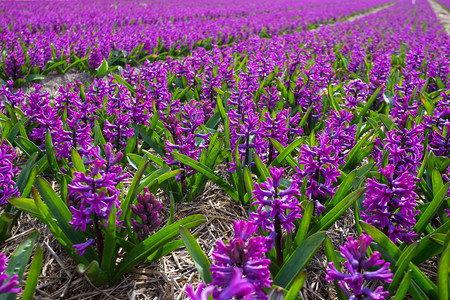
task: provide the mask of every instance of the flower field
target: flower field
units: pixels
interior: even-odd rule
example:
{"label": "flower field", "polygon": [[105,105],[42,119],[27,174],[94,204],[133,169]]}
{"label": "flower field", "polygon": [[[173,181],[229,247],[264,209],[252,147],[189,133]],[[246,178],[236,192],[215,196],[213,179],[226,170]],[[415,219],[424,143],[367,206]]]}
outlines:
{"label": "flower field", "polygon": [[80,0],[76,1],[7,1],[0,3],[0,208],[0,299],[285,299],[450,299],[450,38],[440,18],[450,11],[449,0],[327,0],[171,1]]}

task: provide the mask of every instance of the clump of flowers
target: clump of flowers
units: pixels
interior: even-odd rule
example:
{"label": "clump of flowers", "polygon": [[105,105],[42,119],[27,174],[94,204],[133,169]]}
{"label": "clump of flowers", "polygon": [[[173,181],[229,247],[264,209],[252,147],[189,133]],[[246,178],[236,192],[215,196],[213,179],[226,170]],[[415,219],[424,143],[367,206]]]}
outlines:
{"label": "clump of flowers", "polygon": [[394,242],[398,240],[404,241],[412,243],[417,234],[411,231],[416,222],[414,217],[419,211],[414,211],[416,206],[415,201],[416,196],[415,189],[414,177],[407,172],[397,177],[395,175],[395,167],[389,164],[385,169],[381,169],[381,174],[387,179],[387,184],[380,183],[375,178],[367,180],[367,190],[363,204],[367,209],[361,212],[361,216],[364,221],[374,226],[381,228],[386,235]]}
{"label": "clump of flowers", "polygon": [[348,84],[344,86],[344,90],[346,95],[345,97],[348,108],[352,110],[356,108],[359,102],[366,99],[369,92],[369,86],[361,80],[360,79],[354,79],[356,80],[351,80]]}
{"label": "clump of flowers", "polygon": [[294,176],[294,178],[299,183],[307,177],[306,196],[308,197],[313,201],[316,208],[317,215],[321,214],[325,208],[318,198],[318,196],[324,199],[328,196],[331,200],[337,188],[333,186],[333,182],[337,182],[337,177],[341,176],[338,170],[339,161],[338,152],[330,142],[330,138],[325,135],[320,135],[318,138],[318,146],[303,145],[300,150],[299,163],[303,165],[303,169],[296,167],[297,172]]}
{"label": "clump of flowers", "polygon": [[8,259],[4,253],[0,253],[0,294],[11,293],[18,293],[22,291],[20,288],[15,288],[19,285],[18,276],[19,275],[16,275],[10,276],[4,273],[6,271],[7,267]]}
{"label": "clump of flowers", "polygon": [[387,137],[382,141],[386,143],[383,147],[383,143],[377,138],[375,142],[376,146],[374,149],[374,154],[378,167],[381,167],[383,153],[383,149],[390,149],[389,158],[388,162],[395,166],[395,172],[398,177],[403,173],[406,172],[416,175],[421,164],[421,160],[423,156],[423,147],[422,142],[424,138],[423,132],[424,128],[421,124],[417,125],[413,123],[410,129],[406,128],[403,120],[399,125],[398,128],[394,127],[391,131],[387,132]]}
{"label": "clump of flowers", "polygon": [[[106,227],[110,212],[113,206],[120,208],[120,202],[118,198],[120,191],[115,188],[120,182],[128,177],[128,173],[123,175],[121,166],[115,166],[121,159],[123,154],[119,151],[114,158],[111,143],[105,146],[105,159],[101,158],[97,153],[92,161],[90,161],[91,169],[88,173],[74,172],[75,177],[68,186],[69,196],[72,205],[69,208],[72,214],[72,220],[69,224],[83,231],[86,231],[87,226],[94,225],[96,237],[95,241],[92,239],[82,244],[78,244],[73,246],[79,253],[81,257],[89,246],[97,242],[99,255],[103,252],[103,237],[99,226],[102,221]],[[122,226],[118,221],[117,226]]]}
{"label": "clump of flowers", "polygon": [[[241,269],[235,266],[232,271],[232,276],[228,286],[220,292],[219,296],[214,298],[222,300],[231,299],[235,297],[238,299],[253,299],[252,295],[254,291],[253,285],[249,281],[249,280],[243,277],[243,274]],[[211,285],[205,288],[205,284],[201,283],[195,292],[192,286],[187,286],[186,291],[187,296],[192,300],[206,300],[214,291],[215,287]]]}
{"label": "clump of flowers", "polygon": [[283,168],[270,167],[271,178],[267,178],[267,181],[260,184],[256,183],[254,193],[254,200],[253,205],[258,205],[257,212],[251,214],[250,219],[256,226],[261,226],[264,231],[268,231],[276,234],[275,241],[278,262],[281,266],[283,257],[281,248],[282,230],[283,229],[290,233],[295,226],[294,223],[295,220],[302,217],[298,201],[295,195],[300,195],[296,181],[292,183],[289,188],[284,190],[279,189],[280,185],[280,181],[284,171]]}
{"label": "clump of flowers", "polygon": [[226,244],[221,240],[216,243],[216,250],[211,254],[215,261],[210,268],[212,272],[212,285],[216,287],[213,292],[213,297],[219,299],[231,299],[225,296],[233,292],[234,288],[239,287],[243,282],[245,286],[253,288],[253,295],[257,296],[261,299],[267,299],[263,292],[263,288],[271,286],[269,265],[271,261],[264,256],[268,251],[266,238],[261,236],[251,237],[258,227],[251,222],[245,221],[234,221],[235,237]]}
{"label": "clump of flowers", "polygon": [[141,221],[139,221],[133,218],[131,219],[131,223],[137,233],[139,241],[143,241],[144,240],[154,233],[156,229],[160,224],[159,213],[162,209],[161,202],[157,201],[153,193],[150,193],[147,187],[144,187],[143,193],[137,196],[137,206],[133,204],[131,207],[132,212],[139,217]]}
{"label": "clump of flowers", "polygon": [[[345,245],[340,247],[341,254],[346,260],[344,264],[348,273],[339,272],[335,267],[333,261],[329,263],[330,269],[327,270],[327,275],[324,280],[331,281],[338,281],[338,284],[343,293],[350,299],[384,299],[389,296],[389,292],[383,290],[383,287],[379,286],[373,291],[367,286],[369,281],[378,280],[389,283],[392,281],[393,275],[389,269],[390,263],[386,262],[380,258],[381,254],[376,251],[366,260],[366,252],[372,240],[370,236],[361,235],[357,241],[350,237]],[[372,271],[367,271],[367,269],[378,266],[382,266],[378,270]]]}
{"label": "clump of flowers", "polygon": [[332,144],[338,156],[340,165],[345,163],[345,159],[355,143],[356,127],[358,125],[350,125],[353,116],[350,112],[346,111],[339,111],[341,112],[332,111],[329,119],[325,121],[326,125],[325,132],[329,137]]}
{"label": "clump of flowers", "polygon": [[1,140],[0,143],[0,205],[4,205],[7,204],[7,199],[13,197],[19,196],[18,189],[14,180],[14,177],[18,174],[18,169],[14,166],[13,161],[16,157],[14,150],[7,142],[6,140]]}

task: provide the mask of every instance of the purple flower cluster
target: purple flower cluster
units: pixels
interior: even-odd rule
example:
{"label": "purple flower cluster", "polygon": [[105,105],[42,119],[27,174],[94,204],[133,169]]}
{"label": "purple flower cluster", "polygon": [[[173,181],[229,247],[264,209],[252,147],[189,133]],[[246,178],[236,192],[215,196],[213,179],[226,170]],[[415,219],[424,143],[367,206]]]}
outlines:
{"label": "purple flower cluster", "polygon": [[216,287],[213,293],[214,299],[231,299],[230,295],[244,286],[247,294],[253,288],[253,295],[259,299],[267,299],[263,292],[263,288],[271,286],[270,273],[269,268],[270,260],[264,257],[268,250],[266,247],[267,242],[264,236],[251,237],[256,230],[258,226],[246,221],[234,221],[235,237],[226,244],[221,240],[216,243],[216,250],[211,254],[215,262],[211,265],[212,277],[213,280],[212,285]]}
{"label": "purple flower cluster", "polygon": [[356,125],[349,125],[353,117],[351,113],[347,111],[332,111],[330,116],[326,123],[325,133],[330,137],[331,143],[339,157],[339,164],[345,163],[345,159],[347,155],[353,147],[355,143]]}
{"label": "purple flower cluster", "polygon": [[[87,174],[79,172],[74,173],[75,177],[72,181],[72,183],[68,185],[70,210],[72,214],[72,220],[69,224],[83,231],[86,231],[87,226],[94,225],[97,231],[100,221],[104,221],[104,225],[106,226],[112,206],[120,208],[120,202],[118,198],[120,191],[115,188],[119,183],[128,177],[128,174],[122,175],[122,168],[119,166],[115,166],[121,159],[123,155],[119,151],[114,158],[111,143],[105,146],[105,159],[101,158],[98,152],[89,163],[91,164],[91,169]],[[82,256],[87,245],[83,244],[72,246],[80,250]],[[97,235],[97,244],[101,238]],[[87,241],[89,245],[95,242]],[[119,222],[115,225],[121,226]]]}
{"label": "purple flower cluster", "polygon": [[301,210],[297,199],[294,195],[301,196],[296,182],[292,182],[289,188],[282,190],[280,188],[280,181],[284,172],[283,168],[270,167],[269,169],[272,178],[267,178],[267,181],[260,184],[255,183],[254,197],[251,199],[256,199],[251,205],[258,205],[257,212],[251,214],[250,219],[256,226],[261,226],[263,230],[272,232],[275,231],[277,226],[278,226],[290,233],[295,226],[294,223],[295,220],[302,217],[300,213]]}
{"label": "purple flower cluster", "polygon": [[418,125],[412,124],[411,129],[407,129],[404,124],[400,123],[397,129],[395,126],[391,131],[387,132],[387,137],[384,139],[385,145],[377,138],[375,142],[376,146],[373,153],[378,166],[381,167],[383,153],[384,153],[383,149],[389,149],[389,164],[395,166],[395,173],[399,176],[406,172],[416,175],[418,171],[417,169],[421,164],[421,160],[423,156],[423,147],[422,142],[424,139],[423,133],[424,127],[420,124]]}
{"label": "purple flower cluster", "polygon": [[157,201],[153,193],[150,193],[147,187],[144,187],[143,193],[137,196],[137,206],[133,204],[131,207],[132,212],[141,219],[139,221],[133,218],[131,219],[131,223],[137,233],[139,241],[143,241],[144,240],[154,233],[160,224],[159,213],[162,209],[161,202]]}
{"label": "purple flower cluster", "polygon": [[368,85],[361,80],[360,79],[356,79],[348,82],[348,84],[344,85],[344,90],[346,95],[345,97],[346,103],[348,108],[352,110],[356,108],[359,102],[366,99],[369,92],[369,88]]}
{"label": "purple flower cluster", "polygon": [[80,154],[86,155],[90,152],[92,148],[93,140],[91,134],[91,129],[90,124],[82,121],[80,113],[76,112],[71,119],[67,118],[66,121],[65,126],[58,131],[54,132],[55,148],[57,157],[61,157],[70,158],[71,154],[70,153],[71,149],[73,148],[78,150]]}
{"label": "purple flower cluster", "polygon": [[13,161],[16,157],[14,150],[8,143],[7,140],[1,140],[0,143],[0,205],[4,205],[8,203],[7,200],[12,197],[18,197],[19,195],[14,178],[18,172],[18,168],[14,166]]}
{"label": "purple flower cluster", "polygon": [[416,196],[415,189],[414,177],[407,172],[397,177],[395,174],[395,169],[394,165],[388,165],[385,169],[381,169],[381,173],[387,181],[387,184],[381,183],[374,178],[367,180],[367,191],[362,205],[367,209],[361,212],[361,216],[364,221],[374,226],[381,228],[386,235],[394,242],[401,241],[412,243],[417,236],[412,230],[416,222],[415,217],[419,211],[415,211],[415,200]]}
{"label": "purple flower cluster", "polygon": [[[182,181],[187,177],[193,175],[196,171],[174,159],[171,153],[176,152],[183,154],[195,160],[198,160],[203,149],[208,146],[210,133],[201,133],[199,129],[200,129],[205,120],[205,113],[199,102],[192,100],[181,107],[181,121],[173,114],[169,115],[166,120],[165,126],[168,130],[171,136],[165,142],[167,154],[165,160],[168,165],[177,165],[185,170],[175,178],[180,181]],[[201,142],[196,141],[197,137]]]}
{"label": "purple flower cluster", "polygon": [[16,288],[19,284],[18,277],[20,276],[16,275],[10,276],[4,273],[6,271],[7,267],[8,259],[4,253],[0,253],[0,294],[11,293],[18,293],[22,291],[20,288]]}
{"label": "purple flower cluster", "polygon": [[311,146],[304,144],[300,150],[299,163],[303,166],[302,168],[296,167],[297,172],[294,177],[300,187],[302,181],[307,177],[306,195],[316,205],[316,212],[319,216],[325,208],[322,204],[320,200],[325,200],[327,196],[331,199],[335,193],[337,187],[333,186],[333,182],[337,182],[337,178],[342,174],[338,170],[339,161],[338,152],[334,148],[328,136],[324,135],[320,135],[318,138],[318,146]]}
{"label": "purple flower cluster", "polygon": [[[227,287],[216,293],[214,299],[224,300],[235,299],[249,300],[261,298],[262,297],[253,297],[252,295],[254,292],[254,288],[247,278],[243,277],[243,271],[238,267],[234,267],[232,271],[232,276]],[[205,284],[202,282],[198,287],[196,291],[194,291],[193,287],[189,285],[187,286],[186,291],[187,296],[192,300],[207,300],[210,295],[213,294],[215,287],[211,285],[205,288]]]}
{"label": "purple flower cluster", "polygon": [[[350,237],[344,246],[340,246],[341,254],[346,260],[344,263],[348,273],[339,272],[335,267],[333,261],[329,263],[330,269],[327,270],[327,275],[324,280],[331,281],[338,281],[338,284],[343,293],[347,296],[349,300],[366,299],[385,299],[389,296],[389,292],[383,290],[383,286],[378,286],[372,291],[368,286],[368,282],[378,280],[389,283],[392,281],[393,275],[389,269],[390,263],[384,261],[381,257],[380,253],[375,251],[370,257],[366,259],[367,250],[372,240],[370,236],[361,235],[357,241]],[[381,266],[380,268],[374,271],[366,271],[371,268]]]}
{"label": "purple flower cluster", "polygon": [[17,91],[14,91],[13,85],[13,81],[9,80],[6,85],[2,85],[0,88],[0,110],[4,115],[6,112],[6,103],[9,103],[13,109],[16,108],[21,108],[25,100],[25,96],[23,93],[22,89],[18,89]]}

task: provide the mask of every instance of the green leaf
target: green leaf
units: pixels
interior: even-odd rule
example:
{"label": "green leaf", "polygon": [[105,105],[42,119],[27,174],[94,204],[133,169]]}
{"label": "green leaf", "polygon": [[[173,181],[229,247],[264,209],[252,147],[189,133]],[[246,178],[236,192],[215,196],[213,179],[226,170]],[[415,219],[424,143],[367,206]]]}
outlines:
{"label": "green leaf", "polygon": [[304,241],[299,246],[290,257],[282,266],[274,280],[274,284],[288,289],[301,270],[303,270],[315,254],[320,247],[325,238],[326,234],[325,232],[317,232],[309,237]]}
{"label": "green leaf", "polygon": [[107,61],[103,59],[102,63],[99,67],[96,73],[96,78],[101,78],[105,76],[108,71],[109,66]]}
{"label": "green leaf", "polygon": [[384,125],[388,130],[392,130],[394,128],[395,124],[390,118],[383,114],[381,114],[379,115],[380,119]]}
{"label": "green leaf", "polygon": [[[327,236],[326,236],[324,241],[325,253],[329,262],[333,262],[336,269],[340,272],[340,265],[338,260],[332,243],[329,237]],[[335,288],[337,294],[339,299],[347,299],[346,297],[340,288],[337,281],[333,281]]]}
{"label": "green leaf", "polygon": [[260,174],[259,180],[266,181],[267,179],[267,178],[271,177],[269,170],[262,161],[259,156],[255,154],[254,157],[254,161],[257,168]]}
{"label": "green leaf", "polygon": [[442,187],[444,185],[442,177],[440,173],[437,169],[433,169],[432,175],[432,179],[433,195],[436,195]]}
{"label": "green leaf", "polygon": [[340,202],[344,197],[344,196],[348,195],[351,189],[356,176],[356,170],[354,170],[346,176],[344,180],[340,183],[338,189],[333,197],[330,202],[329,205],[334,206],[335,204]]}
{"label": "green leaf", "polygon": [[83,264],[78,265],[78,272],[83,275],[84,273],[88,277],[91,282],[96,286],[101,286],[108,282],[108,277],[106,273],[101,269],[97,260],[92,260],[88,266],[87,266]]}
{"label": "green leaf", "polygon": [[318,231],[324,230],[328,230],[341,215],[351,206],[355,203],[355,201],[361,197],[365,191],[365,188],[360,188],[353,192],[343,199],[338,203],[330,210],[326,209],[317,223],[309,232],[308,234],[312,234]]}
{"label": "green leaf", "polygon": [[59,226],[64,232],[73,244],[77,244],[85,242],[85,239],[81,231],[75,231],[73,226],[68,224],[72,219],[72,215],[68,208],[66,203],[59,197],[46,180],[41,177],[36,177],[36,187],[42,199],[47,206],[52,216],[57,222]]}
{"label": "green leaf", "polygon": [[[127,157],[125,156],[129,153],[133,153],[134,149],[135,150],[137,142],[136,140],[136,136],[134,135],[130,137],[127,142],[127,145],[124,151],[124,156]],[[123,159],[125,160],[125,158]]]}
{"label": "green leaf", "polygon": [[211,264],[207,257],[199,245],[196,240],[190,233],[187,229],[180,225],[180,235],[189,253],[195,264],[196,268],[199,273],[201,277],[203,282],[207,283],[211,283],[212,281],[210,268]]}
{"label": "green leaf", "polygon": [[43,252],[41,247],[37,246],[33,259],[30,266],[25,287],[23,291],[22,298],[24,300],[32,300],[38,281],[42,269],[43,263]]}
{"label": "green leaf", "polygon": [[[26,240],[19,245],[12,255],[9,261],[5,274],[10,276],[14,275],[18,275],[18,281],[21,282],[26,266],[27,266],[35,244],[37,240],[39,233],[38,231],[33,231],[27,238]],[[6,299],[11,300],[16,299],[16,293],[5,294],[1,295],[0,299]]]}
{"label": "green leaf", "polygon": [[111,283],[117,282],[121,277],[135,266],[141,262],[152,253],[179,235],[179,226],[181,225],[189,229],[197,226],[207,221],[202,215],[193,215],[175,223],[171,224],[160,230],[133,248],[130,252],[125,255],[116,268],[114,276],[111,281]]}
{"label": "green leaf", "polygon": [[18,197],[20,198],[10,198],[9,197],[8,202],[16,208],[22,211],[24,211],[37,218],[42,220],[42,216],[35,203],[33,199],[26,198],[22,198]]}
{"label": "green leaf", "polygon": [[372,105],[372,104],[375,100],[380,92],[384,87],[384,83],[383,85],[380,85],[375,92],[374,92],[365,105],[358,116],[358,120],[361,121],[369,109]]}
{"label": "green leaf", "polygon": [[338,113],[338,116],[340,116],[339,114],[340,108],[333,95],[333,91],[331,83],[330,85],[329,83],[327,91],[327,95],[330,101],[331,105],[336,113]]}
{"label": "green leaf", "polygon": [[[275,149],[280,153],[274,161],[281,162],[281,156],[279,160],[277,160],[278,158],[285,149],[279,142],[273,139],[271,139],[271,142]],[[293,168],[294,168],[298,165],[297,164],[294,159],[290,154],[286,154],[288,155],[285,158],[286,162]],[[291,143],[288,147],[293,144]]]}
{"label": "green leaf", "polygon": [[394,276],[391,283],[390,282],[389,289],[388,289],[390,294],[393,295],[400,281],[404,276],[405,271],[408,271],[408,269],[410,262],[414,256],[416,250],[417,250],[419,243],[415,242],[405,249],[398,260],[397,261],[394,267],[395,271]]}
{"label": "green leaf", "polygon": [[15,142],[20,149],[28,156],[26,157],[32,157],[33,154],[37,152],[38,154],[38,159],[42,158],[44,155],[44,154],[39,147],[38,147],[32,142],[28,139],[20,136],[15,139]]}
{"label": "green leaf", "polygon": [[314,209],[314,203],[311,201],[306,200],[302,202],[302,206],[304,206],[304,210],[302,213],[303,217],[301,219],[299,228],[295,237],[295,241],[294,245],[295,247],[299,245],[303,242],[307,235],[311,221]]}
{"label": "green leaf", "polygon": [[235,201],[239,201],[239,196],[236,190],[225,181],[224,179],[217,175],[210,169],[206,166],[182,154],[173,152],[172,155],[174,159],[179,161],[184,164],[194,169],[205,176],[218,185]]}
{"label": "green leaf", "polygon": [[439,299],[442,300],[448,300],[449,298],[449,278],[450,256],[450,248],[448,245],[446,249],[443,253],[439,262],[438,269],[438,283]]}
{"label": "green leaf", "polygon": [[246,203],[249,203],[251,198],[253,197],[253,192],[255,188],[253,180],[251,176],[251,172],[249,170],[247,166],[245,166],[243,172],[243,179],[246,189],[247,193],[246,196],[247,198]]}
{"label": "green leaf", "polygon": [[435,240],[436,235],[445,234],[446,236],[450,229],[450,222],[446,222],[441,226],[433,232],[429,234],[420,240],[420,243],[413,259],[413,263],[417,265],[435,256],[441,254],[444,248],[439,242]]}
{"label": "green leaf", "polygon": [[303,286],[303,285],[306,280],[306,271],[301,271],[294,280],[286,295],[284,299],[287,300],[296,300],[298,297],[300,291]]}
{"label": "green leaf", "polygon": [[403,278],[400,284],[394,297],[394,300],[401,300],[405,299],[407,292],[409,289],[412,277],[412,271],[408,271]]}
{"label": "green leaf", "polygon": [[[276,167],[282,166],[285,159],[289,156],[292,161],[293,159],[290,155],[296,148],[303,144],[305,140],[304,138],[301,138],[296,140],[290,144],[280,152],[273,162],[269,165],[272,166],[278,166]],[[278,150],[279,146],[274,144],[278,142],[270,137],[270,140],[273,146]]]}
{"label": "green leaf", "polygon": [[433,115],[433,106],[428,100],[422,93],[419,93],[419,95],[420,99],[424,106],[426,111],[429,116]]}
{"label": "green leaf", "polygon": [[111,208],[110,213],[108,217],[108,225],[103,229],[104,235],[104,244],[101,264],[103,272],[104,271],[108,277],[112,277],[114,271],[114,267],[116,263],[117,250],[116,237],[116,227],[117,229],[116,222],[117,218],[115,205],[112,205]]}
{"label": "green leaf", "polygon": [[434,198],[425,211],[419,219],[414,227],[413,231],[420,235],[428,224],[437,211],[438,210],[447,194],[449,187],[450,182],[448,182],[436,193]]}
{"label": "green leaf", "polygon": [[[402,254],[400,250],[386,235],[373,226],[366,223],[360,221],[361,226],[366,233],[372,237],[375,242],[391,256],[394,260],[398,260]],[[410,262],[409,267],[412,271],[412,276],[414,281],[421,290],[427,295],[431,298],[437,298],[438,293],[437,288],[430,279],[421,272],[418,267],[411,263]]]}
{"label": "green leaf", "polygon": [[149,261],[156,261],[161,258],[174,251],[181,247],[185,246],[183,240],[180,239],[169,242],[148,256],[147,259]]}
{"label": "green leaf", "polygon": [[54,175],[56,175],[60,173],[60,169],[55,155],[55,150],[53,144],[51,135],[49,130],[47,130],[45,137],[45,146],[47,159],[49,163],[51,169]]}
{"label": "green leaf", "polygon": [[30,158],[23,167],[22,170],[17,179],[17,186],[18,190],[22,196],[22,197],[26,197],[29,195],[24,195],[23,192],[29,179],[32,168],[36,160],[38,155],[36,151]]}
{"label": "green leaf", "polygon": [[120,209],[123,211],[120,216],[118,220],[125,220],[126,222],[125,226],[128,228],[132,228],[130,226],[130,219],[128,218],[128,214],[131,206],[131,202],[137,197],[137,191],[138,185],[146,169],[149,162],[146,154],[141,160],[139,164],[138,170],[136,173],[128,190],[127,195],[120,205]]}
{"label": "green leaf", "polygon": [[343,171],[346,172],[352,171],[356,166],[359,163],[358,159],[358,155],[361,150],[361,148],[365,145],[367,141],[379,128],[379,126],[377,129],[373,129],[362,137],[358,142],[351,150],[348,154],[346,159],[346,163],[344,166]]}
{"label": "green leaf", "polygon": [[75,148],[71,148],[71,156],[72,162],[74,169],[78,172],[85,173],[86,171],[86,169],[81,157],[77,150]]}

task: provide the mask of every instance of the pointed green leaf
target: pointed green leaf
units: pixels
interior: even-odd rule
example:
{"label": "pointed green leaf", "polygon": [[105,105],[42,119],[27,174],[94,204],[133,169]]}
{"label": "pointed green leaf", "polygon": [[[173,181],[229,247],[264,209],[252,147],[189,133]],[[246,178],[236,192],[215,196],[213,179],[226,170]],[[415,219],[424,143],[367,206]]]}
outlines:
{"label": "pointed green leaf", "polygon": [[217,175],[210,169],[206,166],[182,154],[178,153],[172,153],[172,155],[175,159],[188,166],[194,169],[207,177],[212,181],[218,185],[234,200],[239,202],[239,196],[236,190],[225,181],[224,179]]}
{"label": "pointed green leaf", "polygon": [[130,252],[125,255],[116,268],[114,276],[111,282],[117,282],[121,277],[135,266],[141,262],[152,253],[175,238],[179,235],[179,226],[181,225],[189,229],[197,226],[207,221],[202,215],[194,215],[167,226],[154,234],[133,248]]}
{"label": "pointed green leaf", "polygon": [[25,287],[23,291],[22,298],[22,300],[32,300],[33,298],[38,281],[43,265],[43,252],[41,247],[37,246],[33,259],[30,266]]}
{"label": "pointed green leaf", "polygon": [[[18,281],[21,282],[25,269],[28,264],[33,249],[38,237],[39,233],[38,231],[33,231],[27,238],[26,240],[19,245],[12,255],[9,261],[5,274],[10,276],[14,275],[18,275]],[[3,294],[0,299],[6,299],[11,300],[16,299],[16,293],[10,293],[8,294]]]}
{"label": "pointed green leaf", "polygon": [[313,257],[322,244],[325,238],[326,234],[325,232],[317,232],[309,237],[304,241],[299,246],[290,257],[282,266],[274,280],[274,284],[285,288],[289,288],[292,283],[299,273],[305,268],[308,263]]}
{"label": "pointed green leaf", "polygon": [[438,281],[439,299],[441,300],[445,300],[449,299],[449,281],[450,259],[450,247],[447,247],[445,251],[443,253],[439,262],[438,269]]}
{"label": "pointed green leaf", "polygon": [[434,215],[435,215],[442,203],[444,199],[447,195],[449,187],[450,182],[447,182],[436,194],[434,198],[425,211],[419,219],[414,227],[414,232],[418,233],[416,234],[421,234],[426,226],[430,221]]}
{"label": "pointed green leaf", "polygon": [[201,277],[203,282],[207,283],[207,284],[212,282],[210,268],[211,264],[207,257],[199,245],[196,240],[190,233],[187,229],[180,225],[180,235],[191,257],[195,264],[196,268],[199,273]]}

